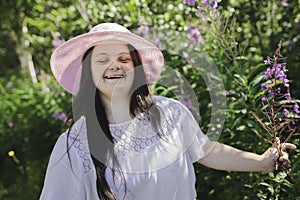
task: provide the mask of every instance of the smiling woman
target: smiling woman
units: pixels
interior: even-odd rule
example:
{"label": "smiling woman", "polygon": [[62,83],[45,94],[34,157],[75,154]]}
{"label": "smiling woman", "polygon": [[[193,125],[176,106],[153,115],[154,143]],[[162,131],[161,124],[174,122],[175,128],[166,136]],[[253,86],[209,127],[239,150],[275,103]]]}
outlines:
{"label": "smiling woman", "polygon": [[[130,200],[151,200],[155,199],[190,200],[196,199],[194,161],[212,168],[222,170],[249,171],[273,171],[274,161],[279,157],[277,149],[273,147],[269,148],[264,154],[260,155],[239,150],[226,145],[211,141],[202,131],[191,113],[184,105],[177,101],[169,98],[151,95],[149,84],[156,80],[161,72],[164,60],[162,54],[153,44],[138,36],[118,24],[104,23],[96,26],[88,33],[75,37],[57,48],[51,56],[51,68],[58,82],[68,91],[74,95],[73,104],[73,122],[70,128],[60,136],[52,152],[46,174],[44,185],[40,199],[69,199],[76,200],[89,199],[119,200],[123,199]],[[296,147],[291,144],[284,144],[281,148],[292,149]],[[282,158],[289,160],[287,154]]]}
{"label": "smiling woman", "polygon": [[91,59],[91,65],[92,77],[95,84],[97,88],[101,92],[102,98],[107,98],[106,101],[111,101],[112,96],[114,91],[117,99],[123,98],[128,99],[129,103],[130,95],[130,89],[132,85],[134,78],[134,68],[129,49],[127,45],[113,42],[98,45],[94,47],[92,52]]}

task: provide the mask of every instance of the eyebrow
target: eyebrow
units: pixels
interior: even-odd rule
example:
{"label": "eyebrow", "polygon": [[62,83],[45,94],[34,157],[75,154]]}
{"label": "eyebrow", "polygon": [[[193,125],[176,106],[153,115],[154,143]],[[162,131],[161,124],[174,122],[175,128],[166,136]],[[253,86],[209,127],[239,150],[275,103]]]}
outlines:
{"label": "eyebrow", "polygon": [[[130,54],[130,52],[119,52],[121,53],[117,54],[117,56],[123,55],[126,54]],[[99,53],[95,55],[96,57],[100,55],[109,55],[106,53]]]}

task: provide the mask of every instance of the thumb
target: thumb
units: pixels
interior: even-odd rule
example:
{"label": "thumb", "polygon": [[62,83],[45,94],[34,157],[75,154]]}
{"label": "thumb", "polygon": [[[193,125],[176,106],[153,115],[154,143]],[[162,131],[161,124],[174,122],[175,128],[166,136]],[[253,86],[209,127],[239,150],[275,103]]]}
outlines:
{"label": "thumb", "polygon": [[287,149],[294,150],[298,149],[297,148],[297,146],[291,143],[283,143],[281,146],[281,147],[283,151]]}

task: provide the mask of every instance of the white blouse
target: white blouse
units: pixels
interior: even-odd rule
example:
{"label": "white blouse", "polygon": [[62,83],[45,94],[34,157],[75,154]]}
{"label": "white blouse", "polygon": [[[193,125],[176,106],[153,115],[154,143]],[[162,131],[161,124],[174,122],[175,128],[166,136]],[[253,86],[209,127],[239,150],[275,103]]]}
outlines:
{"label": "white blouse", "polygon": [[[118,177],[117,169],[115,179],[112,170],[114,166],[109,162],[105,173],[106,179],[112,191],[119,200],[191,200],[196,199],[195,180],[195,175],[192,163],[197,161],[205,155],[201,147],[209,140],[201,131],[198,124],[188,109],[178,101],[168,98],[155,96],[154,99],[159,108],[162,120],[160,130],[165,134],[165,138],[160,138],[152,127],[148,118],[143,114],[127,122],[116,124],[110,124],[109,127],[112,135],[115,139],[114,148],[119,164],[119,169],[122,169],[127,189],[125,191],[124,181]],[[74,125],[70,132],[68,141],[69,151],[69,156],[67,152],[67,133],[63,133],[58,139],[52,152],[46,173],[43,189],[40,198],[42,200],[70,200],[99,200],[97,193],[96,183],[97,175],[90,154],[88,144],[85,118],[81,117]]]}

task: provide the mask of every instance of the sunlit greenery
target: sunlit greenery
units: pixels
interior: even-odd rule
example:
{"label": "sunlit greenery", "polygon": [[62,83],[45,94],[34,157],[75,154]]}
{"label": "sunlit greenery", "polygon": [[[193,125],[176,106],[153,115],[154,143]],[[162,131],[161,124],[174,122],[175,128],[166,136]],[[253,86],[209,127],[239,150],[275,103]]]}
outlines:
{"label": "sunlit greenery", "polygon": [[[223,95],[227,95],[226,120],[219,141],[247,151],[262,153],[270,145],[256,136],[253,130],[264,131],[251,114],[252,110],[258,114],[262,108],[261,99],[261,78],[267,67],[262,63],[267,56],[272,56],[280,40],[282,41],[282,55],[286,55],[291,94],[294,99],[300,99],[300,78],[300,2],[296,0],[255,1],[251,0],[226,0],[218,1],[218,9],[207,7],[209,10],[199,11],[204,8],[202,3],[190,5],[181,0],[156,1],[152,0],[107,0],[103,1],[91,0],[62,0],[58,1],[36,0],[3,0],[0,6],[0,69],[0,90],[1,94],[0,113],[1,118],[0,127],[0,199],[38,199],[42,187],[49,156],[57,138],[67,127],[63,126],[65,115],[71,108],[72,97],[60,87],[51,74],[49,63],[51,53],[57,45],[79,34],[86,32],[96,24],[104,22],[114,22],[124,25],[138,34],[138,27],[149,27],[149,31],[158,30],[156,34],[149,34],[144,36],[158,45],[160,41],[166,60],[166,65],[176,70],[188,80],[198,98],[200,113],[199,123],[204,132],[210,127],[211,105],[206,83],[198,73],[204,68],[195,69],[199,63],[194,63],[190,54],[204,53],[211,58],[220,72],[225,88]],[[199,199],[300,199],[300,173],[298,169],[300,162],[300,150],[290,152],[292,168],[286,172],[277,174],[269,173],[242,173],[217,171],[195,164],[197,176],[197,191]],[[174,97],[174,92],[155,84],[153,89],[156,93]],[[291,141],[300,147],[299,136],[294,136]],[[178,40],[179,36],[194,37],[188,40]],[[185,47],[193,47],[195,51],[190,53]],[[175,51],[175,47],[181,46],[182,51]],[[176,86],[173,91],[181,91]]]}

